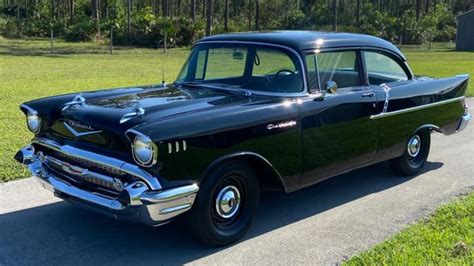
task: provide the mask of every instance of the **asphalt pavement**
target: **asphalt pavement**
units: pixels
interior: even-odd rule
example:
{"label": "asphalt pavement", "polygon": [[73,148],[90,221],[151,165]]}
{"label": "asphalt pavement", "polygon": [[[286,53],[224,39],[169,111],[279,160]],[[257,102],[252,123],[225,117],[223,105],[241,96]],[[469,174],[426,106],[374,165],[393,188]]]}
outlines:
{"label": "asphalt pavement", "polygon": [[[433,134],[431,152],[423,173],[411,178],[400,177],[393,174],[386,163],[379,164],[339,176],[294,193],[270,192],[263,194],[258,214],[250,231],[239,243],[223,248],[211,248],[200,245],[189,236],[182,223],[173,223],[157,228],[152,228],[115,221],[73,206],[54,198],[49,192],[44,190],[31,178],[0,184],[0,265],[31,264],[65,265],[182,264],[241,264],[264,265],[297,264],[335,264],[382,241],[417,220],[428,215],[441,204],[457,196],[474,190],[474,127],[472,122],[463,132],[450,136]],[[474,99],[467,99],[469,105],[474,107]]]}

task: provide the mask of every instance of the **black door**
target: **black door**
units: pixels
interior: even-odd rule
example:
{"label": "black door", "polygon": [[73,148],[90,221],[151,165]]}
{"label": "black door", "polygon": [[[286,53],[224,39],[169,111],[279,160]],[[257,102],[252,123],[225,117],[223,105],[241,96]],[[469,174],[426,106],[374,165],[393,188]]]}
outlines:
{"label": "black door", "polygon": [[310,96],[302,100],[301,106],[302,136],[302,185],[315,182],[330,176],[367,164],[372,160],[377,149],[378,131],[378,121],[369,118],[377,112],[377,101],[374,93],[369,87],[364,85],[360,64],[360,53],[356,51],[332,51],[315,55],[319,73],[318,80],[321,87],[325,89],[325,84],[334,83],[340,87],[335,92],[329,93],[322,99]]}

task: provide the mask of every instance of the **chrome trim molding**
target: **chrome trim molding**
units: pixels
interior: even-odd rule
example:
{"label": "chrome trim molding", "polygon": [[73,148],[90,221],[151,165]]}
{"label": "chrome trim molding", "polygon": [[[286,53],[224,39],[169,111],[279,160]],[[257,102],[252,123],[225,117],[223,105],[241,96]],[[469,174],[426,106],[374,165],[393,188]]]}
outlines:
{"label": "chrome trim molding", "polygon": [[101,130],[90,131],[84,132],[79,132],[70,126],[68,123],[64,122],[63,123],[64,125],[74,136],[79,137],[94,134],[100,133],[103,131]]}
{"label": "chrome trim molding", "polygon": [[411,112],[424,109],[433,107],[458,101],[462,100],[466,97],[464,96],[463,96],[451,99],[432,103],[414,107],[404,109],[390,112],[382,113],[370,116],[370,119],[378,119],[392,116],[409,112]]}
{"label": "chrome trim molding", "polygon": [[[109,197],[77,187],[71,184],[63,178],[58,177],[53,170],[45,166],[49,158],[38,153],[34,155],[32,160],[25,162],[29,170],[44,188],[52,192],[58,197],[70,202],[96,210],[100,211],[120,220],[128,220],[143,223],[152,226],[160,225],[166,223],[172,218],[191,209],[199,189],[198,184],[193,184],[165,190],[150,190],[144,182],[139,181],[129,184],[121,190],[119,196],[116,198]],[[81,170],[79,174],[89,175],[94,173]],[[62,162],[58,160],[53,162],[61,167]],[[28,155],[30,150],[27,145],[23,150],[27,151]],[[102,176],[110,181],[113,182],[113,178]]]}
{"label": "chrome trim molding", "polygon": [[141,179],[153,190],[158,190],[162,189],[161,185],[156,177],[154,177],[144,170],[137,166],[133,165],[121,160],[102,155],[76,148],[71,146],[65,145],[61,145],[58,143],[49,139],[36,137],[38,138],[33,139],[32,143],[38,144],[65,154],[74,157],[100,164],[102,164],[120,171],[122,171],[137,177]]}

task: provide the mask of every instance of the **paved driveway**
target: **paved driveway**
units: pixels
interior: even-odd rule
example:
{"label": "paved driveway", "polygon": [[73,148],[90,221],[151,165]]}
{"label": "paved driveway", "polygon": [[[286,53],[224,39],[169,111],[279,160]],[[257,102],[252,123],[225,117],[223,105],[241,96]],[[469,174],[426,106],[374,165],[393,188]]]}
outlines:
{"label": "paved driveway", "polygon": [[[464,132],[448,137],[437,134],[433,135],[431,152],[424,172],[415,178],[402,178],[393,175],[384,163],[339,176],[304,190],[289,194],[275,193],[264,193],[259,213],[253,227],[243,240],[234,245],[220,249],[203,247],[191,240],[180,223],[174,223],[158,228],[149,228],[114,221],[77,208],[54,198],[46,191],[42,190],[32,179],[28,179],[0,184],[0,265],[21,264],[151,264],[180,264],[184,263],[209,264],[245,264],[264,265],[304,263],[333,264],[370,247],[395,233],[414,221],[426,215],[442,203],[457,195],[474,190],[474,127],[472,123]],[[469,106],[474,106],[474,99],[468,99]]]}

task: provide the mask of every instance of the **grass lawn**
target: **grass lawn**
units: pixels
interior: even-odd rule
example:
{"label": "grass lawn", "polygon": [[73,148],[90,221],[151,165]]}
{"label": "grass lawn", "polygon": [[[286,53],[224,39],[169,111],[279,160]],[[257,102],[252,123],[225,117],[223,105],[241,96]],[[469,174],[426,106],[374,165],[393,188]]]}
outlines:
{"label": "grass lawn", "polygon": [[461,198],[439,208],[432,216],[413,225],[407,228],[386,241],[365,252],[350,259],[346,264],[351,265],[465,265],[474,265],[474,192],[466,196]]}
{"label": "grass lawn", "polygon": [[[92,43],[68,43],[60,41],[55,42],[55,54],[49,54],[49,41],[40,39],[24,40],[12,40],[0,38],[0,137],[0,182],[12,180],[29,176],[24,168],[15,162],[12,158],[17,150],[28,142],[32,136],[26,128],[24,116],[18,109],[19,104],[26,101],[46,96],[104,88],[161,83],[162,65],[165,73],[165,80],[170,83],[177,75],[190,49],[170,49],[165,55],[161,50],[149,49],[139,49],[124,47],[115,49],[113,55],[106,54],[108,47]],[[436,45],[432,51],[428,51],[423,47],[406,47],[405,53],[415,73],[439,77],[445,77],[463,73],[467,73],[474,77],[474,53],[464,52],[453,52],[444,45]],[[469,89],[469,94],[474,96],[474,87],[471,82]]]}

